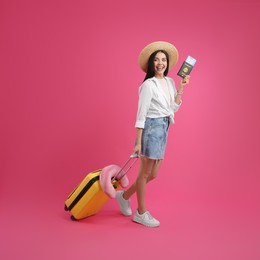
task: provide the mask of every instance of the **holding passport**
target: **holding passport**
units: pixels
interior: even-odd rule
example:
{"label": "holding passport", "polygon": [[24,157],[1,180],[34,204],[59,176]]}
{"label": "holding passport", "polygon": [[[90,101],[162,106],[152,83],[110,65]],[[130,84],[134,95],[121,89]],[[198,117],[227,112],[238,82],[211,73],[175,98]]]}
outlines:
{"label": "holding passport", "polygon": [[190,56],[189,55],[183,63],[180,69],[177,74],[178,75],[183,78],[188,75],[189,75],[196,62],[196,59],[195,59]]}

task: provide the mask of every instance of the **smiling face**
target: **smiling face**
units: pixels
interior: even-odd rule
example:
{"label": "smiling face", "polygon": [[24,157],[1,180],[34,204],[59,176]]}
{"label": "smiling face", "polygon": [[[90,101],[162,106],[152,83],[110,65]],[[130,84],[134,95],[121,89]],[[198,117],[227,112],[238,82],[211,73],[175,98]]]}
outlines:
{"label": "smiling face", "polygon": [[164,77],[164,73],[167,68],[167,59],[166,55],[162,52],[159,52],[155,55],[153,63],[154,65],[154,69],[155,77],[159,78],[163,78]]}

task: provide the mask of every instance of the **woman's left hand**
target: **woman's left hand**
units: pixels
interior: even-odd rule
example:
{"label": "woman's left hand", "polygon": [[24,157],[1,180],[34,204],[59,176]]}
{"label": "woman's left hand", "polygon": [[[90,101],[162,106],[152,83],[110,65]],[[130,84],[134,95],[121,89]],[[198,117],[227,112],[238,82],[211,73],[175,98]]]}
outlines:
{"label": "woman's left hand", "polygon": [[184,77],[180,82],[180,87],[183,88],[187,85],[189,84],[189,82],[190,76],[188,75]]}

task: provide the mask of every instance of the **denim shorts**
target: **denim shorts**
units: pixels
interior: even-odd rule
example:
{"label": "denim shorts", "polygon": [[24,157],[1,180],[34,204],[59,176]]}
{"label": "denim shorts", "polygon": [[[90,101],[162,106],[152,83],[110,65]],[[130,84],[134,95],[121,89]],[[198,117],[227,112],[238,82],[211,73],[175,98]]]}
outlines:
{"label": "denim shorts", "polygon": [[164,159],[164,155],[167,141],[169,124],[169,117],[162,117],[158,118],[146,118],[145,124],[142,135],[141,144],[141,155],[148,158],[157,160],[160,159]]}

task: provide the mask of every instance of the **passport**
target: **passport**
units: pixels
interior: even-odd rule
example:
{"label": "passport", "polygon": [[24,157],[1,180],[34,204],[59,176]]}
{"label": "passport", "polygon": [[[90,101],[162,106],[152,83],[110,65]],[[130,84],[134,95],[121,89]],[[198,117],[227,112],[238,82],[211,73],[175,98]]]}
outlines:
{"label": "passport", "polygon": [[188,56],[184,62],[183,63],[177,74],[178,75],[183,78],[188,75],[189,75],[194,66],[196,62],[196,59],[192,58],[194,57]]}

